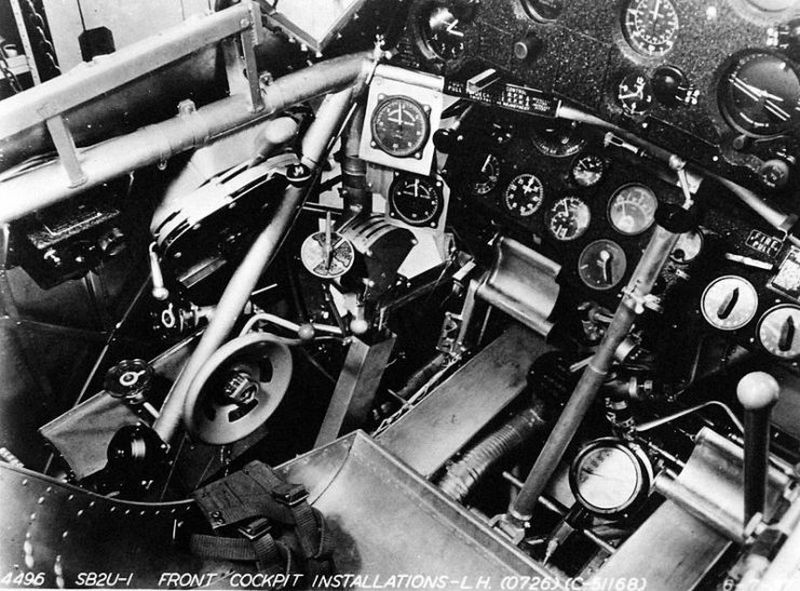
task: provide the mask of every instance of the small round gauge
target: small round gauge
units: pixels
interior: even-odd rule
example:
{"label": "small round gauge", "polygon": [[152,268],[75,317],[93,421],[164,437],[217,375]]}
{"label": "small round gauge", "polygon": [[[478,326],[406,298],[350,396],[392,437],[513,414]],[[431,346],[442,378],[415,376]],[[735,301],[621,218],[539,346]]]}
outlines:
{"label": "small round gauge", "polygon": [[494,154],[487,154],[485,158],[482,160],[477,172],[470,185],[473,192],[479,195],[485,195],[495,189],[498,183],[501,168],[499,160]]}
{"label": "small round gauge", "polygon": [[588,287],[598,290],[608,290],[616,286],[621,280],[627,268],[627,263],[625,253],[617,243],[606,239],[601,239],[588,244],[581,253],[578,262],[578,272],[581,279]]}
{"label": "small round gauge", "polygon": [[440,181],[415,175],[402,173],[397,176],[390,187],[389,194],[390,216],[398,218],[412,226],[436,226],[438,216],[443,207],[442,185]]}
{"label": "small round gauge", "polygon": [[602,438],[589,443],[580,450],[570,466],[569,479],[570,487],[577,501],[588,510],[601,515],[611,515],[623,513],[648,495],[653,475],[652,465],[644,452],[639,448],[614,438]]}
{"label": "small round gauge", "polygon": [[794,359],[800,357],[800,307],[793,304],[782,304],[772,308],[765,313],[759,321],[757,332],[759,341],[766,351],[777,357],[785,359]]}
{"label": "small round gauge", "polygon": [[758,297],[754,286],[744,278],[734,275],[720,277],[711,282],[705,289],[701,299],[701,312],[708,323],[716,329],[727,331],[733,331],[742,328],[752,320],[756,313],[758,306]]}
{"label": "small round gauge", "polygon": [[678,239],[670,255],[670,259],[674,262],[681,264],[693,261],[701,253],[704,243],[703,233],[693,230],[681,234]]}
{"label": "small round gauge", "polygon": [[800,123],[800,72],[783,57],[775,54],[757,50],[742,53],[723,71],[718,88],[718,100],[720,111],[727,122],[735,131],[754,137],[768,137],[785,133]]}
{"label": "small round gauge", "polygon": [[558,158],[573,156],[582,150],[586,144],[586,140],[580,134],[578,124],[553,121],[544,128],[531,128],[530,133],[531,141],[540,152],[547,156]]}
{"label": "small round gauge", "polygon": [[465,49],[464,39],[466,34],[460,29],[461,21],[453,12],[449,6],[431,4],[429,10],[420,15],[419,27],[422,41],[434,55],[443,61],[454,60],[461,56]]}
{"label": "small round gauge", "polygon": [[625,38],[633,50],[646,57],[656,57],[665,55],[672,49],[677,39],[679,28],[679,21],[677,12],[672,0],[627,0],[623,7],[622,27]]}
{"label": "small round gauge", "polygon": [[415,100],[404,96],[381,97],[373,113],[371,122],[372,140],[372,145],[390,155],[399,158],[415,155],[419,156],[419,152],[426,144],[430,131],[430,126],[428,110]]}
{"label": "small round gauge", "polygon": [[510,212],[520,217],[528,217],[534,214],[541,206],[544,196],[544,188],[540,179],[535,175],[528,173],[516,176],[510,183],[506,189],[504,195],[504,204]]}
{"label": "small round gauge", "polygon": [[543,21],[552,21],[557,19],[563,11],[565,0],[521,0],[522,5],[529,15],[536,20]]}
{"label": "small round gauge", "polygon": [[618,87],[617,99],[624,113],[630,116],[634,117],[646,115],[652,107],[654,100],[654,94],[651,85],[643,74],[637,73],[629,73],[621,81]]}
{"label": "small round gauge", "polygon": [[573,181],[580,187],[591,187],[597,185],[602,179],[605,173],[607,165],[605,159],[598,155],[589,153],[581,156],[576,159],[570,172]]}
{"label": "small round gauge", "polygon": [[573,196],[560,198],[548,211],[546,217],[546,224],[549,231],[558,241],[571,241],[583,235],[588,228],[591,220],[591,212],[589,207],[583,200]]}
{"label": "small round gauge", "polygon": [[309,235],[302,244],[300,254],[303,265],[309,272],[319,278],[328,279],[338,278],[346,273],[352,268],[355,257],[355,253],[353,245],[348,239],[333,231],[321,231]]}
{"label": "small round gauge", "polygon": [[645,231],[653,224],[658,203],[657,199],[652,190],[642,184],[630,184],[621,187],[616,191],[609,202],[608,211],[608,218],[613,228],[622,234],[629,235],[637,235]]}

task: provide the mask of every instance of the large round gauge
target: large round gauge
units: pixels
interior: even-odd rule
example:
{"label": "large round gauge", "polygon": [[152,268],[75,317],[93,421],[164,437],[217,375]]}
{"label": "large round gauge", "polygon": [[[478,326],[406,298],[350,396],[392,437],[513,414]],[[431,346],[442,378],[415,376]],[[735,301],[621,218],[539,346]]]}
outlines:
{"label": "large round gauge", "polygon": [[649,491],[653,475],[652,466],[645,453],[640,449],[614,438],[603,438],[591,442],[583,447],[572,462],[569,474],[569,483],[576,500],[588,510],[601,515],[611,515],[620,514],[631,508],[636,502],[645,498]]}
{"label": "large round gauge", "polygon": [[523,217],[528,217],[534,214],[541,206],[544,196],[544,188],[540,179],[536,176],[530,173],[527,173],[516,176],[511,182],[506,189],[504,195],[504,203],[507,209],[516,216]]}
{"label": "large round gauge", "polygon": [[437,180],[410,174],[401,173],[395,179],[390,187],[389,194],[390,216],[398,218],[412,226],[428,226],[435,227],[443,207],[442,183]]}
{"label": "large round gauge", "polygon": [[460,27],[461,21],[448,6],[431,2],[429,7],[420,14],[418,25],[422,41],[430,52],[443,61],[454,60],[463,54],[465,47],[464,41],[465,33]]}
{"label": "large round gauge", "polygon": [[306,269],[318,278],[329,279],[340,277],[350,270],[355,259],[355,252],[352,243],[335,231],[321,231],[312,234],[307,237],[301,246],[301,261]]}
{"label": "large round gauge", "polygon": [[581,253],[578,262],[578,273],[584,284],[593,289],[600,290],[608,290],[616,286],[624,276],[627,266],[625,252],[617,243],[606,239],[601,239],[588,244]]}
{"label": "large round gauge", "polygon": [[546,224],[549,231],[557,240],[570,241],[582,236],[588,228],[591,220],[591,212],[589,207],[583,200],[573,196],[560,198],[548,211],[546,217]]}
{"label": "large round gauge", "polygon": [[534,128],[530,130],[531,141],[540,152],[547,156],[558,158],[573,156],[583,149],[586,144],[586,140],[580,134],[577,124],[553,121],[546,128]]}
{"label": "large round gauge", "polygon": [[757,333],[760,344],[771,354],[777,357],[785,359],[794,359],[800,357],[800,307],[793,304],[782,304],[768,310],[759,321]]}
{"label": "large round gauge", "polygon": [[543,21],[552,21],[557,19],[563,11],[565,0],[521,0],[523,7],[530,16],[536,20]]}
{"label": "large round gauge", "polygon": [[381,98],[374,111],[371,122],[372,140],[372,145],[390,155],[399,158],[417,155],[426,144],[430,131],[430,126],[428,109],[416,101],[406,96],[391,96]]}
{"label": "large round gauge", "polygon": [[606,160],[597,154],[588,153],[578,157],[574,163],[570,172],[573,181],[580,187],[591,187],[596,185],[601,181],[606,169]]}
{"label": "large round gauge", "polygon": [[479,195],[486,195],[496,188],[499,179],[500,171],[500,163],[498,158],[492,154],[487,154],[485,158],[480,163],[480,165],[471,183],[471,188],[473,192]]}
{"label": "large round gauge", "polygon": [[715,328],[724,331],[731,331],[740,329],[752,320],[756,313],[758,306],[758,297],[754,286],[744,278],[734,275],[720,277],[711,282],[705,289],[701,299],[701,312],[708,323]]}
{"label": "large round gauge", "polygon": [[691,230],[680,235],[673,249],[670,254],[670,258],[673,262],[680,263],[688,263],[694,260],[701,252],[704,244],[703,234],[695,230]]}
{"label": "large round gauge", "polygon": [[781,56],[763,51],[749,51],[739,55],[723,72],[718,86],[718,99],[720,111],[730,126],[738,132],[757,137],[767,137],[781,134],[800,124],[800,76],[797,69]]}
{"label": "large round gauge", "polygon": [[679,23],[677,12],[672,0],[629,0],[623,5],[622,24],[624,36],[630,45],[637,53],[649,57],[655,57],[662,56],[671,50],[674,45],[678,35]]}
{"label": "large round gauge", "polygon": [[658,203],[657,199],[652,190],[642,184],[630,184],[621,187],[616,191],[609,202],[608,211],[608,218],[613,228],[624,235],[636,235],[645,231],[653,224]]}

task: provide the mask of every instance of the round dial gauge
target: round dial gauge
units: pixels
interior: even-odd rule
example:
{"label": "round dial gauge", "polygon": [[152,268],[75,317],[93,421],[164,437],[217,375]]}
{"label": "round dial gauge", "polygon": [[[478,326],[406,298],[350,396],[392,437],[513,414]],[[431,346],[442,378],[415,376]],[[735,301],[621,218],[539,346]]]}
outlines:
{"label": "round dial gauge", "polygon": [[578,272],[581,279],[588,287],[598,290],[607,290],[616,286],[621,280],[625,273],[627,266],[625,253],[617,243],[606,239],[601,239],[587,245],[581,253],[578,262]]}
{"label": "round dial gauge", "polygon": [[758,307],[758,298],[756,290],[750,282],[739,276],[729,275],[717,278],[706,287],[701,299],[701,311],[707,322],[717,329],[727,331],[738,330],[751,321],[755,315]]}
{"label": "round dial gauge", "polygon": [[391,96],[380,99],[372,116],[371,126],[373,146],[394,157],[407,157],[418,154],[425,145],[429,136],[430,128],[428,110],[415,100],[404,96]]}
{"label": "round dial gauge", "polygon": [[489,154],[482,160],[476,175],[471,184],[471,188],[473,192],[479,195],[485,195],[495,189],[498,183],[500,172],[500,163],[498,158],[494,154]]}
{"label": "round dial gauge", "polygon": [[351,242],[336,232],[321,231],[312,234],[305,239],[301,246],[300,256],[304,267],[312,274],[319,278],[328,279],[338,278],[348,272],[353,265],[355,254],[354,248]]}
{"label": "round dial gauge", "polygon": [[644,75],[636,73],[632,73],[625,76],[621,81],[618,88],[617,99],[622,109],[627,115],[635,117],[644,115],[648,113],[652,107],[654,100],[654,96],[652,88]]}
{"label": "round dial gauge", "polygon": [[523,6],[530,16],[536,20],[545,21],[549,21],[556,20],[563,11],[565,0],[521,0]]}
{"label": "round dial gauge", "polygon": [[652,478],[652,467],[646,455],[639,448],[635,450],[630,446],[614,438],[602,438],[585,445],[572,462],[569,475],[570,486],[575,497],[584,507],[593,512],[604,515],[619,514],[630,508],[635,502],[644,498],[649,491]]}
{"label": "round dial gauge", "polygon": [[784,57],[761,51],[751,51],[741,55],[723,71],[718,88],[718,98],[720,110],[729,125],[738,132],[757,137],[767,137],[781,134],[800,124],[800,74]]}
{"label": "round dial gauge", "polygon": [[610,199],[608,210],[608,219],[615,230],[626,235],[636,235],[645,231],[653,224],[658,203],[657,199],[653,191],[644,185],[636,184],[630,184],[619,188]]}
{"label": "round dial gauge", "polygon": [[679,28],[679,20],[675,6],[671,0],[628,0],[623,7],[622,24],[624,36],[632,48],[638,53],[647,57],[655,57],[662,56],[671,50],[677,39]]}
{"label": "round dial gauge", "polygon": [[800,307],[792,304],[781,304],[767,311],[760,320],[757,331],[759,342],[770,354],[783,359],[794,359],[800,356]]}
{"label": "round dial gauge", "polygon": [[670,259],[677,263],[688,263],[695,259],[701,252],[704,244],[703,234],[698,231],[690,231],[681,234],[678,239],[670,255]]}
{"label": "round dial gauge", "polygon": [[576,159],[570,173],[573,180],[579,187],[589,187],[597,185],[602,179],[606,169],[606,162],[601,156],[594,154],[585,154]]}
{"label": "round dial gauge", "polygon": [[513,179],[506,189],[504,195],[504,204],[510,212],[520,217],[528,217],[534,214],[541,206],[544,196],[544,188],[540,179],[534,175],[529,173],[525,173],[518,176]]}
{"label": "round dial gauge", "polygon": [[744,0],[746,4],[760,12],[769,13],[780,13],[796,6],[797,0]]}
{"label": "round dial gauge", "polygon": [[465,48],[464,40],[465,34],[460,28],[461,21],[453,12],[450,7],[432,5],[429,11],[421,14],[419,24],[422,40],[433,54],[444,61],[456,59],[461,56]]}
{"label": "round dial gauge", "polygon": [[530,130],[531,141],[540,152],[547,156],[558,158],[573,156],[583,149],[586,144],[586,140],[580,136],[579,129],[576,124],[560,122],[551,122],[548,127],[542,128],[534,128]]}
{"label": "round dial gauge", "polygon": [[591,219],[590,207],[582,200],[576,197],[569,196],[559,199],[548,211],[546,217],[547,228],[557,240],[566,241],[571,241],[583,235],[589,226]]}
{"label": "round dial gauge", "polygon": [[390,214],[413,226],[436,226],[438,216],[443,207],[442,185],[440,181],[409,174],[401,174],[396,177],[389,190]]}

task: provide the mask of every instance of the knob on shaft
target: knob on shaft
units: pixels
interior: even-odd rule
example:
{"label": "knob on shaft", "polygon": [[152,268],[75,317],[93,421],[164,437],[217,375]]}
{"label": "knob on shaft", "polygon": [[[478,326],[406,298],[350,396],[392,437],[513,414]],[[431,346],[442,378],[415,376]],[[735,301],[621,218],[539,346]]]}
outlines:
{"label": "knob on shaft", "polygon": [[744,422],[745,426],[744,491],[745,524],[749,523],[753,516],[758,513],[763,513],[766,495],[770,426],[770,414],[772,406],[777,402],[780,388],[776,378],[764,372],[753,372],[744,376],[737,385],[737,397],[745,410]]}

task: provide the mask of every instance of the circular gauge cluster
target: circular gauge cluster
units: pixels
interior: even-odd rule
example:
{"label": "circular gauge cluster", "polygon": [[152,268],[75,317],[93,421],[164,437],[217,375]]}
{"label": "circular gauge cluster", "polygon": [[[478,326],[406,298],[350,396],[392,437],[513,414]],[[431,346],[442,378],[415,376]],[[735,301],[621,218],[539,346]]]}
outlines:
{"label": "circular gauge cluster", "polygon": [[578,262],[578,274],[583,283],[593,289],[604,291],[615,287],[622,279],[627,268],[627,262],[624,250],[615,242],[605,239],[601,239],[588,244],[581,253]]}
{"label": "circular gauge cluster", "polygon": [[591,219],[591,212],[589,206],[580,197],[568,196],[557,200],[548,211],[546,217],[546,227],[555,239],[562,241],[569,241],[574,240],[583,235],[590,225]]}
{"label": "circular gauge cluster", "polygon": [[418,102],[408,97],[399,96],[379,97],[379,101],[373,113],[371,123],[372,145],[393,157],[401,158],[413,156],[418,156],[427,141],[430,131],[429,110]]}
{"label": "circular gauge cluster", "polygon": [[800,123],[800,72],[782,56],[764,51],[756,50],[738,54],[722,71],[717,93],[720,111],[728,124],[736,131],[754,137],[770,137],[785,133]]}
{"label": "circular gauge cluster", "polygon": [[529,173],[525,173],[517,176],[513,179],[506,189],[504,195],[504,206],[513,214],[522,218],[526,218],[531,216],[538,211],[544,198],[544,187],[542,182],[536,175]]}
{"label": "circular gauge cluster", "polygon": [[651,227],[655,219],[655,214],[658,204],[657,198],[652,190],[642,184],[630,184],[619,188],[610,199],[608,210],[608,219],[614,229],[622,234],[633,236],[640,234]]}
{"label": "circular gauge cluster", "polygon": [[628,0],[623,4],[622,23],[623,33],[627,42],[634,51],[643,56],[650,58],[663,56],[672,49],[678,37],[679,21],[676,7],[672,0]]}
{"label": "circular gauge cluster", "polygon": [[436,226],[444,205],[444,200],[441,181],[436,180],[411,174],[401,173],[395,179],[389,189],[389,195],[390,215],[399,219],[412,226]]}
{"label": "circular gauge cluster", "polygon": [[704,317],[709,324],[718,330],[729,331],[739,330],[751,321],[755,315],[758,307],[758,297],[754,286],[744,278],[734,275],[718,277],[706,287],[701,299],[701,310]]}

